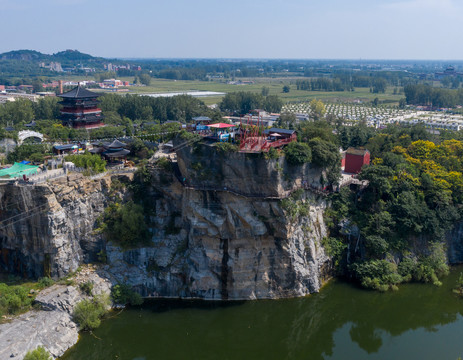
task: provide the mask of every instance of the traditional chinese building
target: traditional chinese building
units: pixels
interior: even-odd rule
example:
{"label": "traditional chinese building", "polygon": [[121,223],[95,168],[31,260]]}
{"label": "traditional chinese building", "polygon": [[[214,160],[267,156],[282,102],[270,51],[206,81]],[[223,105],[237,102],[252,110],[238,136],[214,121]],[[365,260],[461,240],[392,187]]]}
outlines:
{"label": "traditional chinese building", "polygon": [[90,152],[95,154],[99,154],[106,160],[110,163],[116,163],[125,161],[127,156],[130,152],[129,150],[125,149],[126,144],[117,140],[112,141],[114,142],[108,143],[94,143],[93,148]]}
{"label": "traditional chinese building", "polygon": [[69,126],[75,128],[94,128],[102,126],[103,115],[101,114],[101,110],[98,106],[98,101],[97,99],[100,95],[83,88],[80,85],[68,92],[58,95],[63,100],[59,103],[63,105],[62,109],[60,110],[61,114],[61,119],[64,126]]}
{"label": "traditional chinese building", "polygon": [[362,149],[348,148],[345,154],[345,172],[348,173],[358,174],[361,170],[362,166],[370,164],[370,153],[367,149]]}

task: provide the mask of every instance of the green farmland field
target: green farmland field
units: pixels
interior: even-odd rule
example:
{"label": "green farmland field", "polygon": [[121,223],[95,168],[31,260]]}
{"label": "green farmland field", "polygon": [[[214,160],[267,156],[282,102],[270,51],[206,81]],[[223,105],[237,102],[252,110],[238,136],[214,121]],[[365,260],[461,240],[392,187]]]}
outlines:
{"label": "green farmland field", "polygon": [[[284,102],[294,102],[309,101],[315,98],[323,100],[325,102],[346,102],[355,100],[370,101],[377,97],[381,101],[398,102],[404,95],[394,95],[392,86],[388,88],[386,93],[382,94],[376,94],[370,93],[369,88],[356,88],[354,92],[332,92],[312,91],[296,90],[296,80],[305,78],[298,78],[261,78],[241,79],[254,81],[254,84],[246,85],[235,85],[227,84],[227,80],[213,81],[190,81],[178,80],[152,79],[150,86],[133,86],[128,88],[130,94],[159,93],[200,90],[201,91],[209,91],[229,93],[229,92],[248,91],[260,93],[263,86],[269,87],[269,95],[277,95],[282,98]],[[220,102],[222,96],[202,97],[201,100],[208,105],[214,104]],[[283,93],[282,89],[284,85],[290,85],[290,93]],[[133,77],[121,78],[121,80],[133,82]]]}

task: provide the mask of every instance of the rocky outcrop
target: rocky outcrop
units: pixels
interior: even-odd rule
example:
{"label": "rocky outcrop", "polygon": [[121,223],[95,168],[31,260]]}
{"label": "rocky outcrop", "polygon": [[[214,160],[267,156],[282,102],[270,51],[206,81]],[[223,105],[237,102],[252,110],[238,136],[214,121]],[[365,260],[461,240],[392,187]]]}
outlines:
{"label": "rocky outcrop", "polygon": [[[167,195],[156,201],[156,216],[152,225],[153,237],[152,246],[125,251],[113,246],[107,246],[109,264],[107,268],[118,280],[135,286],[144,296],[163,297],[183,297],[222,300],[277,298],[303,296],[319,290],[329,265],[329,260],[320,242],[327,233],[322,217],[326,203],[310,193],[298,205],[306,209],[307,214],[292,221],[286,215],[279,200],[254,200],[241,198],[227,192],[185,190],[177,200]],[[167,234],[167,229],[173,218],[179,234]],[[182,208],[182,213],[175,212]]]}
{"label": "rocky outcrop", "polygon": [[[210,150],[210,157],[197,157],[203,162],[194,162],[195,157],[189,149],[178,158],[180,174],[152,168],[151,182],[144,190],[143,195],[152,199],[153,215],[148,223],[152,236],[152,246],[124,251],[113,245],[107,245],[108,263],[107,269],[120,281],[132,285],[145,296],[160,297],[177,297],[225,300],[276,298],[303,296],[318,291],[329,268],[330,260],[323,250],[322,240],[328,234],[322,218],[326,203],[325,198],[308,191],[302,191],[298,199],[290,197],[285,200],[277,199],[285,196],[304,181],[318,183],[322,170],[307,166],[293,167],[289,177],[275,169],[285,160],[277,159],[269,162],[258,154],[246,160],[248,155],[231,153],[225,162],[222,155]],[[204,168],[219,174],[201,182],[193,173]],[[219,181],[218,177],[223,177],[224,182]],[[182,187],[182,177],[186,179]]]}
{"label": "rocky outcrop", "polygon": [[[287,165],[283,158],[268,160],[258,154],[223,153],[206,147],[209,156],[200,156],[195,149],[186,150],[178,156],[180,173],[150,167],[150,182],[143,182],[142,196],[151,215],[145,218],[152,238],[149,246],[125,251],[111,243],[111,238],[106,245],[100,235],[95,235],[96,220],[115,196],[111,177],[94,180],[75,175],[47,184],[36,186],[6,185],[0,187],[1,219],[9,219],[4,228],[0,228],[0,264],[5,270],[29,277],[51,276],[60,277],[75,269],[82,263],[95,261],[99,252],[106,248],[108,263],[106,269],[120,282],[130,284],[144,296],[163,297],[181,297],[226,300],[295,297],[318,291],[328,271],[330,260],[323,250],[322,239],[327,235],[322,215],[327,203],[324,198],[307,190],[298,195],[300,199],[287,198],[289,194],[304,183],[319,185],[322,174],[321,169],[306,165],[297,167]],[[206,179],[200,169],[206,169],[216,175]],[[118,196],[123,198],[128,192],[120,188]]]}
{"label": "rocky outcrop", "polygon": [[216,149],[213,145],[199,144],[192,147],[182,147],[178,153],[178,164],[181,174],[187,185],[197,188],[212,189],[233,191],[242,195],[254,197],[285,197],[290,191],[300,188],[303,183],[316,187],[320,187],[320,180],[323,175],[323,169],[308,163],[303,165],[295,166],[288,164],[283,156],[275,159],[265,159],[263,153],[224,152]]}
{"label": "rocky outcrop", "polygon": [[30,278],[45,276],[59,278],[77,269],[80,264],[96,260],[97,254],[104,246],[101,236],[94,234],[95,222],[110,198],[111,177],[104,177],[98,180],[92,180],[79,174],[73,174],[61,179],[35,186],[8,184],[0,185],[0,268],[9,273],[14,273]]}
{"label": "rocky outcrop", "polygon": [[[39,346],[43,346],[55,358],[63,355],[66,350],[78,342],[78,326],[72,319],[72,313],[76,304],[82,300],[89,297],[80,291],[77,286],[54,285],[39,293],[36,300],[41,310],[33,310],[19,316],[8,323],[0,324],[0,359],[22,359],[28,351],[35,349]],[[110,294],[111,281],[108,274],[101,271],[84,271],[80,276],[81,281],[90,281],[94,284],[93,295]]]}

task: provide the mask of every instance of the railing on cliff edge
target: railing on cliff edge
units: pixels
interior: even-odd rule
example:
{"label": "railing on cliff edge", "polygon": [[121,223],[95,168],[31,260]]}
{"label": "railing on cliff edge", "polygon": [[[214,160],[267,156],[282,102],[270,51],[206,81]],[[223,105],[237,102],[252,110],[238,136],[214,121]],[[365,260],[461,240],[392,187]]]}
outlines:
{"label": "railing on cliff edge", "polygon": [[[51,171],[46,171],[39,174],[30,176],[25,179],[12,179],[8,182],[12,183],[16,183],[24,185],[35,185],[43,183],[48,181],[53,180],[66,176],[71,172],[82,173],[86,174],[90,170],[83,168],[63,168],[61,172]],[[92,180],[100,179],[108,175],[114,175],[130,173],[134,173],[137,171],[137,167],[126,168],[112,168],[106,171],[101,173],[93,174],[89,173],[88,178]]]}

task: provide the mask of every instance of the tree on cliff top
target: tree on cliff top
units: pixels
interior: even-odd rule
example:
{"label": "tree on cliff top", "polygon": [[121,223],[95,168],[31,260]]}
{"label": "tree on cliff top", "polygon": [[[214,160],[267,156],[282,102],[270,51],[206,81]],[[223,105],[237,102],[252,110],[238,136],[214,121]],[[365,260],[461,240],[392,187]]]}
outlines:
{"label": "tree on cliff top", "polygon": [[305,143],[292,142],[284,149],[286,159],[290,165],[300,165],[305,163],[309,163],[312,159],[312,152],[310,146]]}

